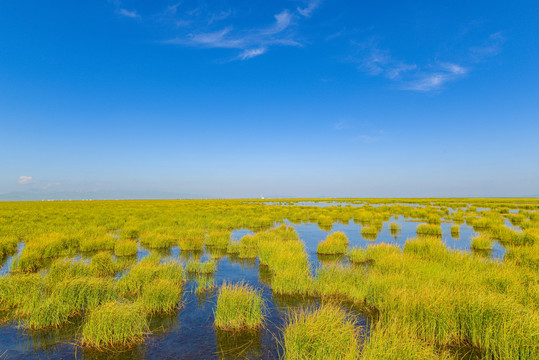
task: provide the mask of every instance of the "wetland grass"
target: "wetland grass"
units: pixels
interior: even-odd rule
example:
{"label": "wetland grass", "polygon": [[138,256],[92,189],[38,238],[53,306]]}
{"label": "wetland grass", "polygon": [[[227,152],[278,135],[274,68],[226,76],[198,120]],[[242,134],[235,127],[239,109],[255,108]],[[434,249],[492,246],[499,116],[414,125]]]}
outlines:
{"label": "wetland grass", "polygon": [[174,311],[179,307],[182,296],[182,286],[170,280],[163,279],[159,279],[147,284],[143,288],[140,300],[145,311],[149,313],[169,313]]}
{"label": "wetland grass", "polygon": [[133,256],[137,254],[138,250],[138,246],[136,240],[128,239],[124,240],[121,240],[116,243],[114,249],[115,255],[119,257],[129,256]]}
{"label": "wetland grass", "polygon": [[5,256],[15,254],[17,251],[17,247],[19,240],[16,236],[0,236],[0,258],[4,257]]}
{"label": "wetland grass", "polygon": [[127,347],[144,341],[145,337],[149,332],[149,324],[144,311],[142,311],[141,305],[137,303],[125,303],[115,301],[106,303],[95,309],[87,316],[82,328],[81,342],[82,346],[103,349],[121,347]]}
{"label": "wetland grass", "polygon": [[208,237],[206,238],[205,245],[208,247],[213,247],[217,249],[226,249],[228,246],[230,242],[231,232],[229,231],[224,231],[220,230],[218,231],[212,231],[208,233]]}
{"label": "wetland grass", "polygon": [[458,225],[452,225],[450,230],[451,232],[451,236],[454,238],[458,238],[460,235],[460,226]]}
{"label": "wetland grass", "polygon": [[471,244],[471,248],[475,250],[491,250],[493,247],[493,242],[489,235],[481,234],[480,235],[474,236],[472,239]]}
{"label": "wetland grass", "polygon": [[419,224],[417,227],[416,231],[417,235],[439,236],[441,237],[442,235],[442,231],[440,225],[430,224]]}
{"label": "wetland grass", "polygon": [[210,259],[209,261],[203,262],[196,260],[189,260],[186,266],[186,270],[188,273],[203,274],[212,274],[216,272],[217,268],[217,263],[214,259]]}
{"label": "wetland grass", "polygon": [[229,284],[225,283],[220,287],[216,308],[214,313],[215,317],[214,323],[217,328],[223,330],[237,331],[242,330],[252,330],[260,328],[264,320],[264,305],[262,297],[259,291],[244,283],[234,284]]}
{"label": "wetland grass", "polygon": [[318,244],[317,251],[318,254],[326,254],[330,255],[343,254],[345,253],[348,245],[348,239],[346,235],[342,232],[338,231],[331,234],[326,237],[326,239]]}
{"label": "wetland grass", "polygon": [[285,360],[354,360],[359,358],[360,350],[360,334],[353,320],[340,308],[334,305],[326,304],[315,310],[309,309],[301,309],[296,311],[292,311],[289,317],[288,324],[284,331],[283,340]]}

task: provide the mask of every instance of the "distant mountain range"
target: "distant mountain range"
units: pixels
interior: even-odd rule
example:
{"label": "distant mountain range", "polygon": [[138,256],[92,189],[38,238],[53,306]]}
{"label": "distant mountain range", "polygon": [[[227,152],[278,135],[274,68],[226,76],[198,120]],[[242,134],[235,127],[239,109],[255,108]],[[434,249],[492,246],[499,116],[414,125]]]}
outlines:
{"label": "distant mountain range", "polygon": [[148,199],[201,199],[206,197],[198,195],[182,193],[177,193],[154,191],[111,191],[61,192],[31,191],[25,192],[13,192],[2,194],[0,194],[0,201],[39,201],[62,200],[118,200],[139,199],[143,200]]}

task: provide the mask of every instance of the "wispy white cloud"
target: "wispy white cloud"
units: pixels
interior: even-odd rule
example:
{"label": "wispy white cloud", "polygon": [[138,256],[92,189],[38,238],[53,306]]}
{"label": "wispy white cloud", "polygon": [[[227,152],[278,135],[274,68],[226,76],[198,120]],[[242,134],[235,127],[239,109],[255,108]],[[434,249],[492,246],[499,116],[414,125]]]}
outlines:
{"label": "wispy white cloud", "polygon": [[506,41],[506,37],[504,36],[502,32],[497,32],[490,35],[488,39],[481,45],[470,48],[471,53],[475,61],[481,61],[486,58],[492,56],[499,54],[501,52],[503,45]]}
{"label": "wispy white cloud", "polygon": [[24,185],[34,183],[35,181],[32,176],[23,176],[25,175],[18,177],[18,183]]}
{"label": "wispy white cloud", "polygon": [[243,60],[247,60],[263,54],[266,53],[267,49],[263,47],[260,48],[248,49],[242,52],[239,56],[240,59]]}
{"label": "wispy white cloud", "polygon": [[119,14],[125,17],[132,18],[136,18],[140,17],[138,13],[134,10],[130,10],[132,11],[123,8],[119,8],[121,9],[118,9],[118,14]]}
{"label": "wispy white cloud", "polygon": [[229,18],[232,13],[232,11],[233,10],[229,9],[226,11],[222,11],[218,13],[214,14],[209,18],[208,23],[211,24],[215,22],[221,21],[226,19]]}
{"label": "wispy white cloud", "polygon": [[309,0],[306,7],[302,8],[297,6],[297,10],[302,16],[307,17],[311,17],[314,11],[315,10],[319,7],[322,2],[322,0]]}
{"label": "wispy white cloud", "polygon": [[292,33],[288,31],[293,23],[293,16],[288,10],[284,10],[274,15],[274,21],[266,27],[241,30],[237,30],[232,26],[228,26],[218,30],[205,32],[196,32],[190,33],[185,36],[179,37],[165,41],[165,43],[182,45],[187,46],[196,46],[210,48],[221,48],[238,49],[243,50],[236,59],[246,60],[263,54],[267,52],[269,46],[275,45],[296,46],[300,45],[293,37]]}
{"label": "wispy white cloud", "polygon": [[392,81],[398,89],[422,92],[429,92],[442,89],[448,83],[464,78],[470,73],[472,65],[482,62],[486,57],[495,55],[500,52],[505,38],[501,33],[495,33],[481,46],[471,48],[468,54],[461,56],[461,62],[437,61],[430,61],[426,64],[419,65],[414,63],[410,63],[394,58],[388,49],[379,48],[375,40],[371,40],[364,43],[355,43],[359,50],[359,56],[351,58],[352,62],[357,62],[360,70],[372,76],[382,76]]}

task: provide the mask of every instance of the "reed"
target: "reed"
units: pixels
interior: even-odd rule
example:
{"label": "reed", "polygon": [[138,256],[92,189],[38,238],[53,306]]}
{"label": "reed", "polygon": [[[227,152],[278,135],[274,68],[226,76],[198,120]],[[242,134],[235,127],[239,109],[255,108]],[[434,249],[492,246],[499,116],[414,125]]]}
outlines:
{"label": "reed", "polygon": [[231,284],[224,283],[220,288],[216,308],[214,314],[215,319],[214,324],[218,329],[235,331],[242,330],[256,329],[261,327],[264,319],[264,304],[260,292],[245,283]]}

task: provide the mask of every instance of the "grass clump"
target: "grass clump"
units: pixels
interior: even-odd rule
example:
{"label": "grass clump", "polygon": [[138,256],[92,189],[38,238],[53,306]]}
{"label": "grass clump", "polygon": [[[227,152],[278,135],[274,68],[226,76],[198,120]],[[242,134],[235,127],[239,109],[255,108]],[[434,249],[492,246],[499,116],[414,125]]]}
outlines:
{"label": "grass clump", "polygon": [[79,248],[81,252],[87,252],[107,250],[113,250],[115,245],[116,241],[111,235],[101,235],[103,236],[91,237],[85,237],[81,238]]}
{"label": "grass clump", "polygon": [[127,274],[118,281],[118,288],[121,293],[128,296],[139,295],[147,284],[160,279],[170,280],[177,286],[181,286],[184,282],[185,278],[182,265],[178,263],[160,263],[157,261],[147,260],[145,259],[132,267]]}
{"label": "grass clump", "polygon": [[191,260],[187,263],[186,267],[186,271],[189,273],[202,274],[211,274],[216,272],[217,268],[217,263],[215,260],[211,259],[211,260],[204,262],[203,262],[196,260]]}
{"label": "grass clump", "polygon": [[163,279],[159,279],[157,280],[145,285],[142,291],[141,300],[144,310],[150,313],[166,313],[173,312],[179,306],[182,295],[182,286],[169,280]]}
{"label": "grass clump", "polygon": [[377,360],[381,359],[388,360],[448,360],[453,358],[446,352],[439,352],[434,346],[419,339],[414,331],[407,327],[400,326],[396,321],[388,325],[382,323],[378,323],[371,327],[370,335],[361,352],[361,360]]}
{"label": "grass clump", "polygon": [[183,232],[180,238],[179,242],[179,246],[182,251],[199,251],[203,250],[204,246],[205,234],[205,229],[190,229]]}
{"label": "grass clump", "polygon": [[103,304],[89,314],[82,328],[81,344],[88,347],[103,348],[124,347],[143,342],[145,336],[149,331],[149,325],[145,314],[138,303],[123,303],[116,301]]}
{"label": "grass clump", "polygon": [[197,282],[197,286],[195,290],[196,293],[204,293],[215,288],[215,283],[214,279],[210,276],[204,275],[199,275],[196,280]]}
{"label": "grass clump", "polygon": [[14,236],[1,236],[0,239],[0,258],[5,257],[3,256],[11,255],[17,252],[18,237]]}
{"label": "grass clump", "polygon": [[481,234],[480,235],[474,236],[472,239],[471,244],[471,248],[475,250],[489,250],[493,249],[493,242],[489,235]]}
{"label": "grass clump", "polygon": [[389,244],[382,243],[374,246],[370,245],[365,249],[363,248],[353,248],[348,251],[347,255],[352,263],[358,264],[377,260],[394,254],[402,252],[398,247]]}
{"label": "grass clump", "polygon": [[379,229],[377,226],[373,225],[365,225],[367,226],[363,226],[360,232],[363,238],[367,239],[368,240],[376,240],[377,234],[378,236]]}
{"label": "grass clump", "polygon": [[141,235],[140,240],[141,245],[148,249],[160,249],[169,248],[176,245],[177,242],[175,238],[171,235],[163,233],[145,233]]}
{"label": "grass clump", "polygon": [[419,224],[416,230],[417,235],[439,236],[441,237],[442,235],[442,230],[440,226],[441,225],[429,224]]}
{"label": "grass clump", "polygon": [[318,244],[317,253],[322,254],[345,254],[348,244],[348,239],[346,235],[342,232],[338,231],[328,235],[326,239]]}
{"label": "grass clump", "polygon": [[133,256],[137,254],[138,250],[138,246],[136,240],[128,239],[124,240],[121,240],[117,242],[114,249],[115,255],[119,257],[128,256]]}
{"label": "grass clump", "polygon": [[334,305],[322,305],[318,310],[308,310],[302,309],[297,311],[293,311],[289,316],[289,322],[284,331],[284,359],[287,360],[353,360],[358,359],[360,353],[359,338],[359,333],[354,323],[344,311]]}
{"label": "grass clump", "polygon": [[206,239],[206,246],[218,248],[216,249],[225,249],[227,248],[230,241],[231,232],[229,231],[223,231],[219,230],[217,231],[212,231],[208,233],[208,237]]}
{"label": "grass clump", "polygon": [[458,225],[452,225],[450,230],[451,232],[451,236],[455,238],[458,238],[460,234],[460,226]]}
{"label": "grass clump", "polygon": [[260,328],[264,319],[264,305],[262,297],[259,291],[243,283],[235,284],[230,284],[224,283],[220,289],[216,308],[214,313],[215,317],[214,323],[218,329],[235,331],[240,330],[250,330]]}
{"label": "grass clump", "polygon": [[100,252],[93,256],[90,263],[90,267],[96,276],[102,277],[114,275],[118,270],[118,266],[114,261],[111,254],[107,252]]}

